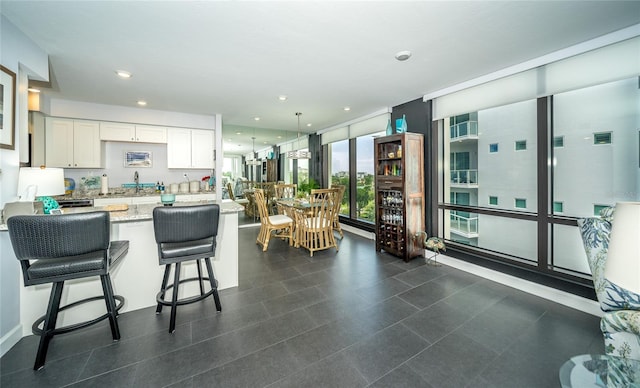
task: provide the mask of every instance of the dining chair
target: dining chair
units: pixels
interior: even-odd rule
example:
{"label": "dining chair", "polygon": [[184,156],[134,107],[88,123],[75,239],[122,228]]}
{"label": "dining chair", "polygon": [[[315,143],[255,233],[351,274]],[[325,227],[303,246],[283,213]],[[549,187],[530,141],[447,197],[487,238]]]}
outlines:
{"label": "dining chair", "polygon": [[229,198],[235,202],[241,205],[245,208],[245,215],[246,213],[246,208],[249,202],[246,198],[236,198],[233,191],[232,185],[229,181],[229,183],[227,183],[227,190],[229,194]]}
{"label": "dining chair", "polygon": [[336,197],[334,203],[333,224],[332,226],[334,231],[339,232],[341,240],[344,236],[339,220],[340,209],[343,197],[346,189],[346,185],[331,185],[332,188],[336,189]]}
{"label": "dining chair", "polygon": [[258,211],[255,198],[255,190],[253,189],[249,189],[251,190],[246,190],[244,193],[245,198],[248,202],[245,207],[245,214],[246,216],[255,218],[258,217]]}
{"label": "dining chair", "polygon": [[297,246],[301,246],[308,249],[312,258],[315,251],[324,250],[335,246],[337,252],[339,248],[335,240],[333,233],[333,216],[335,209],[336,193],[336,189],[313,189],[311,192],[309,206],[308,210],[296,212]]}
{"label": "dining chair", "polygon": [[268,215],[267,202],[265,196],[264,190],[260,189],[254,190],[255,201],[260,215],[261,227],[257,238],[256,243],[262,245],[263,251],[267,251],[270,240],[273,232],[277,232],[272,236],[283,239],[287,238],[291,247],[293,244],[293,231],[294,223],[293,219],[285,215]]}
{"label": "dining chair", "polygon": [[[276,201],[283,199],[291,199],[291,200],[295,199],[297,191],[297,184],[276,184],[274,187]],[[278,214],[282,214],[287,215],[293,218],[289,212],[289,208],[281,205],[276,202],[276,205]]]}

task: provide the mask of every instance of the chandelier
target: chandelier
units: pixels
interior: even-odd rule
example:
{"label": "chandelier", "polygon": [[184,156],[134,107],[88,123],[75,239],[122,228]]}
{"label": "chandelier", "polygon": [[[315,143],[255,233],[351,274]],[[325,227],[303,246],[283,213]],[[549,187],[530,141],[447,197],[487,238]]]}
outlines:
{"label": "chandelier", "polygon": [[261,160],[258,159],[257,154],[255,151],[255,137],[256,136],[252,137],[252,145],[253,143],[252,150],[253,158],[252,160],[248,160],[246,161],[246,165],[253,166],[261,165],[262,164]]}
{"label": "chandelier", "polygon": [[[308,151],[298,150],[294,150],[296,151],[288,151],[287,153],[287,157],[291,159],[310,159],[312,154]],[[303,114],[300,112],[296,112],[295,114],[297,117],[297,126],[298,130],[297,147],[301,146],[300,145],[300,116]]]}

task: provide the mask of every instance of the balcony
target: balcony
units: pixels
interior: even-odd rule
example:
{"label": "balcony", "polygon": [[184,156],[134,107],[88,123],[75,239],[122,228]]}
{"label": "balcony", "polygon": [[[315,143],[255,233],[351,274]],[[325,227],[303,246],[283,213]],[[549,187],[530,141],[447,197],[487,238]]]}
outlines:
{"label": "balcony", "polygon": [[465,170],[450,170],[450,186],[458,188],[478,188],[478,169],[467,169]]}
{"label": "balcony", "polygon": [[468,139],[478,140],[478,121],[466,121],[450,126],[450,141],[460,141]]}
{"label": "balcony", "polygon": [[465,213],[466,216],[460,215],[455,213],[453,210],[450,215],[450,229],[451,233],[468,238],[476,238],[479,236],[478,231],[478,219],[477,215]]}

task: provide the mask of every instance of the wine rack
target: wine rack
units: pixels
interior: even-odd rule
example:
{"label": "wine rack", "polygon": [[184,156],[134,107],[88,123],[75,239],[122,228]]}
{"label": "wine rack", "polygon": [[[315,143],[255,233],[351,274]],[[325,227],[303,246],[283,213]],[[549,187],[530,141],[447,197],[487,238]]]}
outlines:
{"label": "wine rack", "polygon": [[402,258],[406,261],[414,257],[422,255],[421,242],[412,237],[424,229],[423,160],[423,139],[421,134],[405,133],[378,138],[374,141],[376,168],[376,250],[382,250]]}

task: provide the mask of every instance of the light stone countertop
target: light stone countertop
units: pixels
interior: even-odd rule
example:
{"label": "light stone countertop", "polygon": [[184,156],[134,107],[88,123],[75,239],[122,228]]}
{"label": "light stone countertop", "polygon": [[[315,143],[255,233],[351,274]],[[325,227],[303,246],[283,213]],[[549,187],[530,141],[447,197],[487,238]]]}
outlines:
{"label": "light stone countertop", "polygon": [[[131,222],[152,220],[152,213],[154,208],[163,205],[159,204],[145,204],[129,205],[127,211],[114,211],[110,212],[110,220],[117,223],[126,222]],[[243,206],[229,199],[219,201],[209,201],[187,202],[177,202],[172,206],[185,206],[216,203],[220,205],[220,214],[228,214],[237,213],[244,210]],[[67,208],[63,209],[63,214],[69,214],[105,210],[105,207],[100,206],[98,207],[87,207]],[[8,231],[6,224],[0,224],[0,231]]]}

